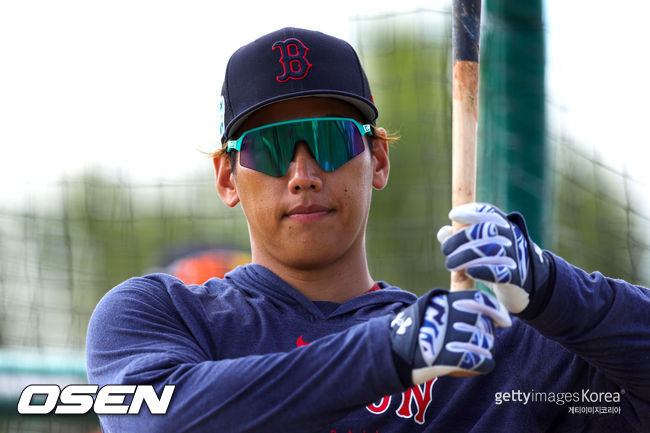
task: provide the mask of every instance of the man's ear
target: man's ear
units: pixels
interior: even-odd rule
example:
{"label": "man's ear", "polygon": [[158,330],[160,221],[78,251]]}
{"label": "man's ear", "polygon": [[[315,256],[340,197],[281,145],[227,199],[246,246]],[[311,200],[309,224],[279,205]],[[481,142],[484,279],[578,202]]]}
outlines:
{"label": "man's ear", "polygon": [[372,184],[375,189],[381,190],[386,186],[388,179],[390,168],[390,163],[388,153],[388,142],[384,139],[380,138],[381,136],[386,137],[386,130],[382,128],[378,128],[380,134],[374,136],[371,140],[371,144],[373,164],[373,179]]}
{"label": "man's ear", "polygon": [[219,195],[223,202],[229,207],[233,207],[239,203],[239,199],[235,181],[235,175],[231,169],[230,157],[225,153],[220,155],[213,158],[213,160],[216,176],[216,187]]}

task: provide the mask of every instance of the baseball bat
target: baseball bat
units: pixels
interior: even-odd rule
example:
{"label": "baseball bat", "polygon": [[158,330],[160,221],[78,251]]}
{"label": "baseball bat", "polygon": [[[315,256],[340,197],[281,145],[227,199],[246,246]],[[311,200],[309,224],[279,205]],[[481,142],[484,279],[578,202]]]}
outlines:
{"label": "baseball bat", "polygon": [[[474,202],[476,197],[476,157],[478,114],[479,54],[480,30],[481,0],[453,0],[452,9],[452,48],[453,56],[452,101],[452,208],[464,204]],[[450,291],[473,289],[473,280],[464,271],[452,272]],[[453,222],[454,232],[460,229],[463,225]]]}

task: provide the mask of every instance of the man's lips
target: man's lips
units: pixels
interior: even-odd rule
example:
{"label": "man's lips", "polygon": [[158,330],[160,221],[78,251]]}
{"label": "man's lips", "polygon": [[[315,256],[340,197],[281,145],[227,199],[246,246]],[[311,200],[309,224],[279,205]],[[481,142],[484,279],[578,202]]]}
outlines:
{"label": "man's lips", "polygon": [[286,217],[290,219],[290,220],[303,222],[314,221],[324,217],[334,211],[330,208],[325,206],[314,204],[309,205],[299,205],[292,208],[287,212]]}

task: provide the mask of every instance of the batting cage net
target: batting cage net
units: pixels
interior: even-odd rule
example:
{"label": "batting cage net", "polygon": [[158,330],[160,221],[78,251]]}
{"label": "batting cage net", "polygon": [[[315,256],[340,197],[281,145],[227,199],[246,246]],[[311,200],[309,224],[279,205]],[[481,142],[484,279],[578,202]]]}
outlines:
{"label": "batting cage net", "polygon": [[[175,273],[188,282],[200,282],[249,260],[248,230],[241,208],[231,209],[220,202],[215,190],[210,158],[206,156],[204,167],[158,182],[142,182],[125,173],[105,168],[91,168],[43,187],[27,188],[21,201],[0,206],[0,432],[88,432],[100,429],[94,417],[17,416],[16,403],[21,390],[30,383],[84,383],[85,377],[83,353],[87,323],[97,301],[112,287],[130,277],[158,271]],[[446,10],[421,10],[408,13],[376,15],[351,20],[351,38],[365,65],[381,115],[378,124],[401,138],[390,147],[391,171],[388,188],[374,194],[366,245],[373,276],[421,294],[434,286],[449,286],[449,276],[435,235],[439,227],[446,224],[450,202],[451,120],[450,14]],[[518,210],[543,228],[533,235],[540,244],[584,269],[645,285],[650,285],[650,217],[641,184],[620,167],[610,167],[593,147],[568,133],[562,106],[541,91],[542,129],[535,132],[542,157],[534,161],[532,172],[503,153],[481,151],[479,199],[489,200],[508,211]],[[527,114],[508,107],[508,101],[519,95],[493,97],[482,91],[481,110],[492,113],[481,117],[479,146],[492,144],[497,136],[509,141],[520,133],[516,122]],[[482,62],[514,79],[528,70],[509,66],[509,60],[491,56],[484,45]],[[493,183],[501,173],[530,199],[519,202],[523,208],[511,208],[517,195],[505,186]],[[543,69],[544,58],[525,59]],[[500,84],[482,75],[482,83],[490,82],[494,91]],[[486,32],[486,44],[498,43]]]}

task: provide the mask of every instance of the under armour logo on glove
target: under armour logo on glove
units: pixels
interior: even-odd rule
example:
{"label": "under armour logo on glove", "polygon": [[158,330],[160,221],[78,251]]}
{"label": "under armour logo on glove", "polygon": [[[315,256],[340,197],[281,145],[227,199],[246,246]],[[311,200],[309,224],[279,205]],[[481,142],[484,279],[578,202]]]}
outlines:
{"label": "under armour logo on glove", "polygon": [[277,81],[284,82],[290,79],[301,79],[305,77],[313,65],[307,60],[306,55],[309,49],[299,40],[295,38],[290,38],[283,41],[277,41],[272,46],[272,50],[279,49],[281,55],[279,61],[283,67],[283,73],[275,77]]}
{"label": "under armour logo on glove", "polygon": [[397,327],[396,334],[401,335],[405,334],[407,328],[411,326],[414,323],[410,317],[405,317],[404,313],[399,313],[396,317],[391,323],[391,328]]}

